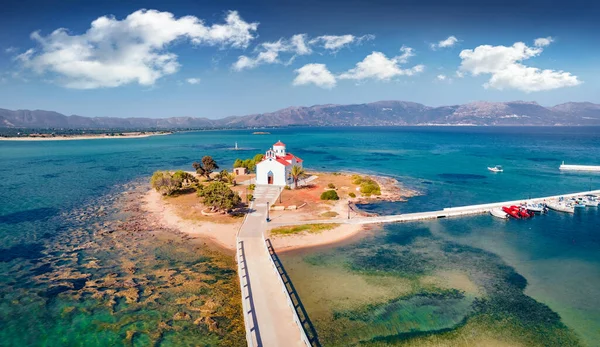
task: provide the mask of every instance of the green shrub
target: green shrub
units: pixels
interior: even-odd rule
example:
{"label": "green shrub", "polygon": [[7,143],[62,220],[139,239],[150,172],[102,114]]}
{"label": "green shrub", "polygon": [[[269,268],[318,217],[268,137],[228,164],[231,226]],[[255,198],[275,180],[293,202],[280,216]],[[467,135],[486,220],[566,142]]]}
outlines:
{"label": "green shrub", "polygon": [[287,185],[283,188],[286,190],[291,190],[291,187],[288,185]]}
{"label": "green shrub", "polygon": [[248,189],[252,191],[255,190],[256,186],[255,184],[250,184],[248,187]]}
{"label": "green shrub", "polygon": [[350,192],[349,195],[351,198],[355,198],[356,196],[357,195],[353,192]]}
{"label": "green shrub", "polygon": [[371,179],[365,179],[360,185],[360,192],[364,195],[368,196],[373,195],[381,195],[381,192],[380,187],[377,182],[376,182]]}
{"label": "green shrub", "polygon": [[323,192],[320,197],[321,200],[339,200],[339,197],[336,191],[334,190],[330,190]]}
{"label": "green shrub", "polygon": [[248,201],[252,201],[253,199],[253,195],[252,194],[248,194]]}
{"label": "green shrub", "polygon": [[328,188],[333,189],[335,189],[335,185],[333,183],[329,183],[328,186]]}

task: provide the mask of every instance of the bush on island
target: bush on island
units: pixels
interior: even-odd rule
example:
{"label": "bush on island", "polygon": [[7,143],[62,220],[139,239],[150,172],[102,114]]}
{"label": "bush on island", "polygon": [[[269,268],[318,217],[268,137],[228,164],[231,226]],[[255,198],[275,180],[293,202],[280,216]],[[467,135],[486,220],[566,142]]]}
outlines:
{"label": "bush on island", "polygon": [[323,192],[320,197],[321,200],[339,200],[339,197],[336,191],[334,190],[330,190]]}
{"label": "bush on island", "polygon": [[333,183],[329,183],[328,186],[328,188],[333,189],[335,189],[335,185]]}
{"label": "bush on island", "polygon": [[356,196],[357,195],[353,192],[350,192],[349,195],[351,198],[355,198]]}
{"label": "bush on island", "polygon": [[248,187],[248,189],[252,191],[255,190],[256,186],[255,184],[250,184]]}
{"label": "bush on island", "polygon": [[203,204],[210,207],[212,212],[219,211],[228,211],[230,210],[241,202],[240,196],[235,192],[230,189],[228,185],[222,182],[215,181],[205,186],[200,190],[198,190],[198,194],[202,199]]}

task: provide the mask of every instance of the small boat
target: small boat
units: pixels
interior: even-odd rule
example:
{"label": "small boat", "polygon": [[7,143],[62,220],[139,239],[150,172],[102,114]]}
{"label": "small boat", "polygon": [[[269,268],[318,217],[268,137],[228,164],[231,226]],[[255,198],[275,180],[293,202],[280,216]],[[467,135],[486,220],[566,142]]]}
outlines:
{"label": "small boat", "polygon": [[549,202],[548,204],[547,202],[548,209],[549,208],[556,211],[568,213],[574,213],[575,208],[570,204],[563,202]]}
{"label": "small boat", "polygon": [[488,167],[488,170],[492,172],[503,172],[503,170],[502,166],[498,165],[494,166],[496,167]]}
{"label": "small boat", "polygon": [[594,195],[588,194],[590,195],[585,195],[585,202],[586,206],[591,207],[597,207],[599,203],[596,196]]}
{"label": "small boat", "polygon": [[493,208],[495,209],[491,209],[489,212],[492,216],[503,219],[508,219],[509,217],[509,215],[500,208]]}
{"label": "small boat", "polygon": [[535,203],[529,202],[523,205],[523,207],[529,211],[535,213],[544,213],[548,210],[547,209],[544,203]]}
{"label": "small boat", "polygon": [[517,206],[509,206],[511,207],[504,206],[503,208],[502,206],[502,211],[509,215],[509,216],[514,218],[517,219],[521,219],[520,210]]}

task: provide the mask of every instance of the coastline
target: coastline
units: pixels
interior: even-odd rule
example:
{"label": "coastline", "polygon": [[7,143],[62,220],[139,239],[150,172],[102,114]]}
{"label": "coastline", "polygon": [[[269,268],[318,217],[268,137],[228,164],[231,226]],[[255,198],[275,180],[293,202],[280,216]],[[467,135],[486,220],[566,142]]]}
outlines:
{"label": "coastline", "polygon": [[96,136],[92,135],[84,135],[66,136],[44,137],[0,137],[0,141],[57,141],[80,140],[109,139],[121,139],[140,138],[144,138],[154,136],[170,135],[172,132],[166,133],[155,133],[137,134],[118,136],[100,135]]}

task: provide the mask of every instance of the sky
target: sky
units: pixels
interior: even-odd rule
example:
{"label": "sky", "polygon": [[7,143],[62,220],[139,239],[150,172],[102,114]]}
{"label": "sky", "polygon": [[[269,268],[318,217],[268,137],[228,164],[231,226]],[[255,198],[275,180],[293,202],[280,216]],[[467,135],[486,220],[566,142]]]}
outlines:
{"label": "sky", "polygon": [[292,106],[309,106],[319,104],[352,104],[388,100],[414,101],[430,106],[452,105],[478,101],[535,101],[547,107],[574,100],[600,103],[600,3],[593,1],[486,1],[482,0],[344,1],[85,1],[5,0],[0,11],[0,109],[41,109],[92,117],[197,117],[218,118],[268,112]]}

